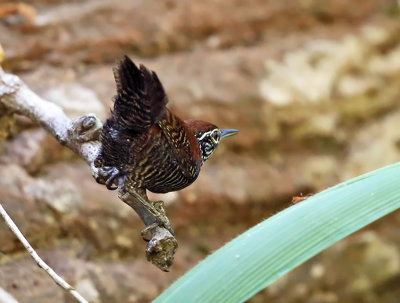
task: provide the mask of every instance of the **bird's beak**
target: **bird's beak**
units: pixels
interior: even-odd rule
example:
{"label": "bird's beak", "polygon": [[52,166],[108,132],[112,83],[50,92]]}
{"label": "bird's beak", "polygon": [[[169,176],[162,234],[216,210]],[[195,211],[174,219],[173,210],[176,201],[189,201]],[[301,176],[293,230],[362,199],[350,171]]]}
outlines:
{"label": "bird's beak", "polygon": [[239,130],[233,129],[222,129],[220,130],[221,136],[220,134],[220,139],[234,135],[239,132],[237,131]]}

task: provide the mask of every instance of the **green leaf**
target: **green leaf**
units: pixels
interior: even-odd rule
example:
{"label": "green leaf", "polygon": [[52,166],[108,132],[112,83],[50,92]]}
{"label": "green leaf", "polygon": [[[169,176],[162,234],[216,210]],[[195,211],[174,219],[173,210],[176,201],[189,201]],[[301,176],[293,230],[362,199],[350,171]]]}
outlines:
{"label": "green leaf", "polygon": [[337,185],[313,196],[273,216],[245,232],[215,252],[184,275],[158,297],[155,303],[166,302],[242,302],[251,297],[283,275],[339,240],[387,214],[400,208],[400,163],[396,163]]}

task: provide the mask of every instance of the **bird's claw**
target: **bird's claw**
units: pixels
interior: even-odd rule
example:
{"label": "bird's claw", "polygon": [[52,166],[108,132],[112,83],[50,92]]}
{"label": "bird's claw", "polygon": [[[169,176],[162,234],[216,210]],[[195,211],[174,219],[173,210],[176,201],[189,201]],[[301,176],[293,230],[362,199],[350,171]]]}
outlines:
{"label": "bird's claw", "polygon": [[[107,189],[111,190],[115,190],[119,188],[117,187],[122,183],[125,178],[125,177],[121,171],[120,171],[115,167],[102,167],[98,170],[99,172],[96,180],[98,183],[106,185]],[[113,186],[113,185],[117,185],[118,186]]]}
{"label": "bird's claw", "polygon": [[163,215],[164,217],[166,213],[164,203],[161,199],[160,201],[151,201],[151,202],[153,206],[157,211],[159,213]]}
{"label": "bird's claw", "polygon": [[91,114],[87,114],[76,119],[72,121],[72,127],[68,130],[69,134],[76,138],[78,142],[83,143],[85,142],[99,140],[100,134],[102,129],[102,125],[99,119],[95,115]]}
{"label": "bird's claw", "polygon": [[151,238],[155,228],[158,227],[162,227],[168,230],[171,234],[171,235],[175,235],[172,227],[167,217],[166,218],[166,213],[163,201],[148,201],[150,202],[149,209],[153,216],[155,220],[155,222],[149,225],[145,228],[142,230],[141,234],[144,240],[149,242]]}

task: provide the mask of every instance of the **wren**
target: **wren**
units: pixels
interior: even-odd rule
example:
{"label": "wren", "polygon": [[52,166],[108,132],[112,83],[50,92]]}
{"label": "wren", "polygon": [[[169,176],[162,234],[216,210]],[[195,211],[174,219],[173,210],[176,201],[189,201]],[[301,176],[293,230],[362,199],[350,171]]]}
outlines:
{"label": "wren", "polygon": [[163,87],[156,73],[149,70],[144,66],[137,67],[126,55],[113,71],[117,90],[111,115],[104,124],[101,137],[102,148],[94,164],[102,172],[96,180],[111,190],[129,184],[129,192],[135,196],[140,205],[133,208],[140,209],[139,215],[147,226],[164,226],[173,233],[171,226],[165,219],[165,213],[162,202],[154,202],[147,199],[146,190],[156,193],[165,193],[182,189],[194,182],[198,176],[202,165],[213,153],[221,140],[238,132],[233,129],[220,129],[212,123],[196,120],[182,120],[167,108],[168,99]]}

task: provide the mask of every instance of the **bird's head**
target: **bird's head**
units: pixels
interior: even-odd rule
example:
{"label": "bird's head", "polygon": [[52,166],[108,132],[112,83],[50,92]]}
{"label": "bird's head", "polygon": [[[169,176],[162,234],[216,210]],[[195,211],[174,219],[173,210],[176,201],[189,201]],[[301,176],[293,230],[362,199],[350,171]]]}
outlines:
{"label": "bird's head", "polygon": [[189,120],[184,122],[192,129],[199,145],[201,157],[203,163],[210,157],[217,147],[220,141],[225,138],[233,135],[239,132],[235,129],[220,129],[216,126],[210,123],[198,120]]}

